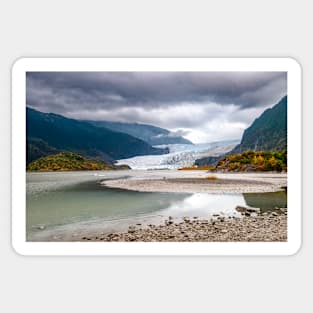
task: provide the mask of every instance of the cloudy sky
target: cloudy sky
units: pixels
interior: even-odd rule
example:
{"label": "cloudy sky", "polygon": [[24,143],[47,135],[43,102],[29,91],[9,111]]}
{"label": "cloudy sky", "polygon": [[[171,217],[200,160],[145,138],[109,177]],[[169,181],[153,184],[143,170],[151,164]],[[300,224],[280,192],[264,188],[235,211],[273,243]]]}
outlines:
{"label": "cloudy sky", "polygon": [[103,120],[144,123],[159,126],[170,130],[174,133],[182,135],[195,143],[241,138],[244,129],[248,127],[265,109],[274,105],[287,93],[287,76],[285,72],[27,72],[27,90],[26,95],[27,105],[42,112],[51,112],[78,119]]}

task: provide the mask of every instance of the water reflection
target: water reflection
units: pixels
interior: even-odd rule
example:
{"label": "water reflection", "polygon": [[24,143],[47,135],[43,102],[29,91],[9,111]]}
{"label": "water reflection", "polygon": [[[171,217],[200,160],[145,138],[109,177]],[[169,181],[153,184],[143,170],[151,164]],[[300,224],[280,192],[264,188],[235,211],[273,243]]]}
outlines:
{"label": "water reflection", "polygon": [[[96,228],[113,231],[122,226],[144,221],[151,222],[157,222],[169,216],[180,218],[184,216],[209,218],[212,214],[238,215],[235,209],[237,205],[247,205],[259,208],[263,211],[270,210],[276,207],[287,207],[287,196],[286,192],[253,194],[223,194],[219,195],[203,193],[188,194],[174,193],[147,193],[105,188],[100,183],[99,177],[86,173],[59,173],[57,174],[45,174],[27,175],[27,208],[26,213],[27,239],[31,240],[52,237],[59,233],[61,237],[77,232],[81,229],[91,231]],[[106,179],[115,179],[118,173],[113,173]]]}
{"label": "water reflection", "polygon": [[180,217],[187,216],[208,217],[214,214],[221,213],[227,215],[239,215],[235,209],[237,205],[245,205],[246,203],[243,195],[239,194],[224,194],[220,195],[212,194],[201,193],[197,193],[188,197],[181,201],[177,201],[161,212],[163,216],[169,216]]}
{"label": "water reflection", "polygon": [[243,194],[243,195],[246,205],[253,207],[261,208],[261,212],[264,212],[272,210],[276,208],[286,208],[287,206],[287,192],[281,191],[283,192],[265,193],[249,193]]}

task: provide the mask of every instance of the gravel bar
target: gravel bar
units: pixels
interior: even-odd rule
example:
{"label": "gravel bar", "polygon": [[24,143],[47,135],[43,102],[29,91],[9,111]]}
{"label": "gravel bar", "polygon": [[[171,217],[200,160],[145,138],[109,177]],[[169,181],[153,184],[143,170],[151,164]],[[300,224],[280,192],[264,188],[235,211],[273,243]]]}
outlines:
{"label": "gravel bar", "polygon": [[279,209],[279,213],[273,212],[253,215],[255,216],[231,217],[227,217],[219,215],[209,220],[203,219],[185,217],[182,221],[175,221],[170,217],[161,225],[151,225],[143,227],[140,225],[130,226],[127,232],[118,232],[105,235],[97,235],[80,238],[83,241],[121,242],[128,242],[132,241],[143,242],[278,242],[287,242],[287,209]]}
{"label": "gravel bar", "polygon": [[[287,185],[287,177],[286,173],[215,173],[214,174],[203,171],[192,171],[185,173],[189,171],[171,171],[173,172],[164,171],[164,173],[151,173],[151,177],[147,178],[147,174],[142,176],[132,177],[128,179],[120,179],[101,182],[103,185],[112,188],[119,188],[129,190],[144,192],[175,192],[190,193],[201,192],[214,194],[235,193],[247,193],[270,192],[282,191]],[[214,180],[207,179],[208,176],[213,176]]]}

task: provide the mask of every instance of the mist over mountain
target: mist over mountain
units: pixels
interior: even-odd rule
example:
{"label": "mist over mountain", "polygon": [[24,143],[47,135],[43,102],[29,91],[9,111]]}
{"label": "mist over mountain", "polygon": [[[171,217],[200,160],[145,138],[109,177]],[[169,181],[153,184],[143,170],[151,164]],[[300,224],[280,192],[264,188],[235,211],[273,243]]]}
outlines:
{"label": "mist over mountain", "polygon": [[171,133],[169,130],[151,125],[135,123],[112,122],[110,121],[85,121],[91,124],[98,127],[103,127],[111,130],[128,134],[132,136],[140,139],[148,143],[153,146],[157,145],[176,144],[192,144],[192,142],[188,140],[181,136],[176,135],[175,133]]}
{"label": "mist over mountain", "polygon": [[57,153],[61,151],[69,151],[77,153],[90,158],[98,158],[112,162],[113,160],[148,154],[151,155],[168,153],[168,149],[155,148],[142,140],[124,133],[117,132],[104,128],[97,127],[85,122],[72,119],[59,115],[51,113],[43,113],[27,107],[26,116],[27,140],[27,164],[39,157]]}

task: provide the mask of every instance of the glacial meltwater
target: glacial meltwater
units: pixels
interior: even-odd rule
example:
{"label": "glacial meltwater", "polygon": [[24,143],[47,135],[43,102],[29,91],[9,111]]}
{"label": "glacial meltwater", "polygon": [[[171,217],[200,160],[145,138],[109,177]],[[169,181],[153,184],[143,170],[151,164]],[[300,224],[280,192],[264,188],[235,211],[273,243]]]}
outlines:
{"label": "glacial meltwater", "polygon": [[270,210],[276,207],[287,207],[287,196],[285,192],[249,194],[242,194],[174,193],[140,192],[108,188],[101,185],[101,181],[108,179],[114,179],[127,178],[131,171],[108,171],[106,172],[75,172],[53,173],[27,173],[26,214],[26,235],[28,241],[68,241],[79,240],[83,234],[98,232],[105,233],[120,230],[125,230],[129,225],[155,223],[159,223],[169,216],[180,218],[185,216],[192,217],[208,218],[214,214],[240,215],[234,208],[238,205],[247,205],[261,208],[262,211]]}

